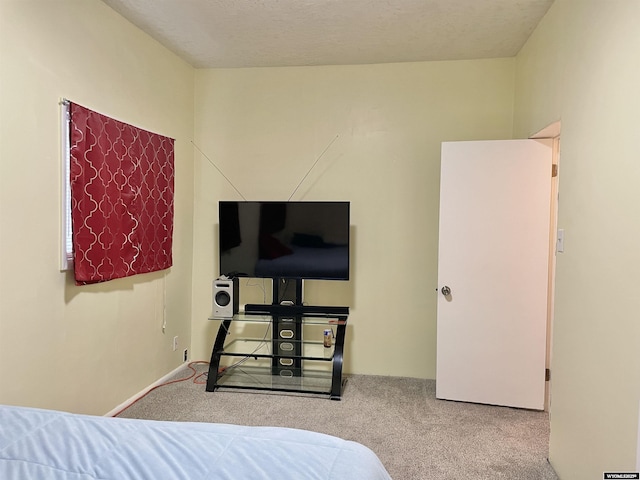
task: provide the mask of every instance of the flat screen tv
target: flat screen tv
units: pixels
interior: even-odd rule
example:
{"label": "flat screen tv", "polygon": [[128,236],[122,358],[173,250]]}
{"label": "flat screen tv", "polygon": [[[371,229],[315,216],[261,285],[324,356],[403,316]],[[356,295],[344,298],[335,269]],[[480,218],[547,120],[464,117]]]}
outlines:
{"label": "flat screen tv", "polygon": [[219,256],[220,274],[230,277],[239,277],[336,280],[349,280],[350,203],[339,201],[294,201],[284,202],[262,201],[220,201],[219,206]]}

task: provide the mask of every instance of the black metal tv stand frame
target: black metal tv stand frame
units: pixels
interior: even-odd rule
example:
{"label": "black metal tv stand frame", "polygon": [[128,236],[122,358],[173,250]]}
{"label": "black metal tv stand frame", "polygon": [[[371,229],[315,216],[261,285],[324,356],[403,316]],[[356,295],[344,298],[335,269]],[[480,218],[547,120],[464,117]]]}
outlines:
{"label": "black metal tv stand frame", "polygon": [[[208,392],[221,388],[240,388],[260,390],[290,391],[303,393],[328,394],[332,400],[340,400],[344,383],[342,376],[344,345],[349,307],[335,306],[311,306],[302,304],[302,280],[274,278],[273,283],[273,295],[272,304],[245,304],[244,314],[235,315],[233,319],[225,319],[221,322],[212,352],[206,388]],[[271,342],[245,339],[238,339],[226,344],[226,339],[230,332],[231,325],[234,320],[238,322],[271,323]],[[328,349],[324,347],[322,341],[304,341],[302,328],[306,325],[330,328],[334,334],[333,345]],[[315,364],[328,361],[332,363],[330,376],[325,378],[320,374],[305,367],[305,363]],[[231,368],[221,366],[221,359],[226,356],[237,357]],[[270,361],[270,368],[254,367],[248,364]],[[291,282],[295,282],[295,290],[290,290]]]}

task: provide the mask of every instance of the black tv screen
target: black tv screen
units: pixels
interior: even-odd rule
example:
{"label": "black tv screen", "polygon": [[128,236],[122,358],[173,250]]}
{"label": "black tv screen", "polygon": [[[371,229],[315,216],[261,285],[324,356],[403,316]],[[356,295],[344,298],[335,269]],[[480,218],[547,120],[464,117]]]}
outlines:
{"label": "black tv screen", "polygon": [[349,270],[350,202],[328,202],[320,201],[300,202],[220,201],[219,206],[219,256],[220,274],[230,277],[242,276],[264,278],[349,280]]}

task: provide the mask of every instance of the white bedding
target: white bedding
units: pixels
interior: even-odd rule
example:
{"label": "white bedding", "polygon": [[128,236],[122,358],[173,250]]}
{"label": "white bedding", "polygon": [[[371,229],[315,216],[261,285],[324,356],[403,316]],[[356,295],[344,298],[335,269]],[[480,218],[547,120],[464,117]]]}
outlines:
{"label": "white bedding", "polygon": [[314,432],[272,427],[249,427],[221,424],[170,422],[99,417],[20,407],[0,406],[0,480],[112,479],[116,480],[159,479],[252,479],[303,480],[307,479],[346,480],[389,480],[389,475],[375,454],[361,444]]}

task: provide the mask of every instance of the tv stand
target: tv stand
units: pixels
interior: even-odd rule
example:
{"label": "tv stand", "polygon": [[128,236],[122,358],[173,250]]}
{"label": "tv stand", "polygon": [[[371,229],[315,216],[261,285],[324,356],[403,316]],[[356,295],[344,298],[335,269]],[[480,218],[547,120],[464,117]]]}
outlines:
{"label": "tv stand", "polygon": [[[247,304],[243,312],[221,322],[212,352],[206,388],[207,392],[222,388],[232,388],[297,392],[329,395],[332,400],[340,400],[344,383],[342,376],[344,342],[349,311],[348,307],[301,305],[301,288],[296,288],[295,304],[280,304],[282,297],[278,295],[274,279],[274,304]],[[326,329],[332,330],[333,340],[330,346],[324,347],[323,336]],[[234,337],[227,343],[227,338],[232,332]]]}

